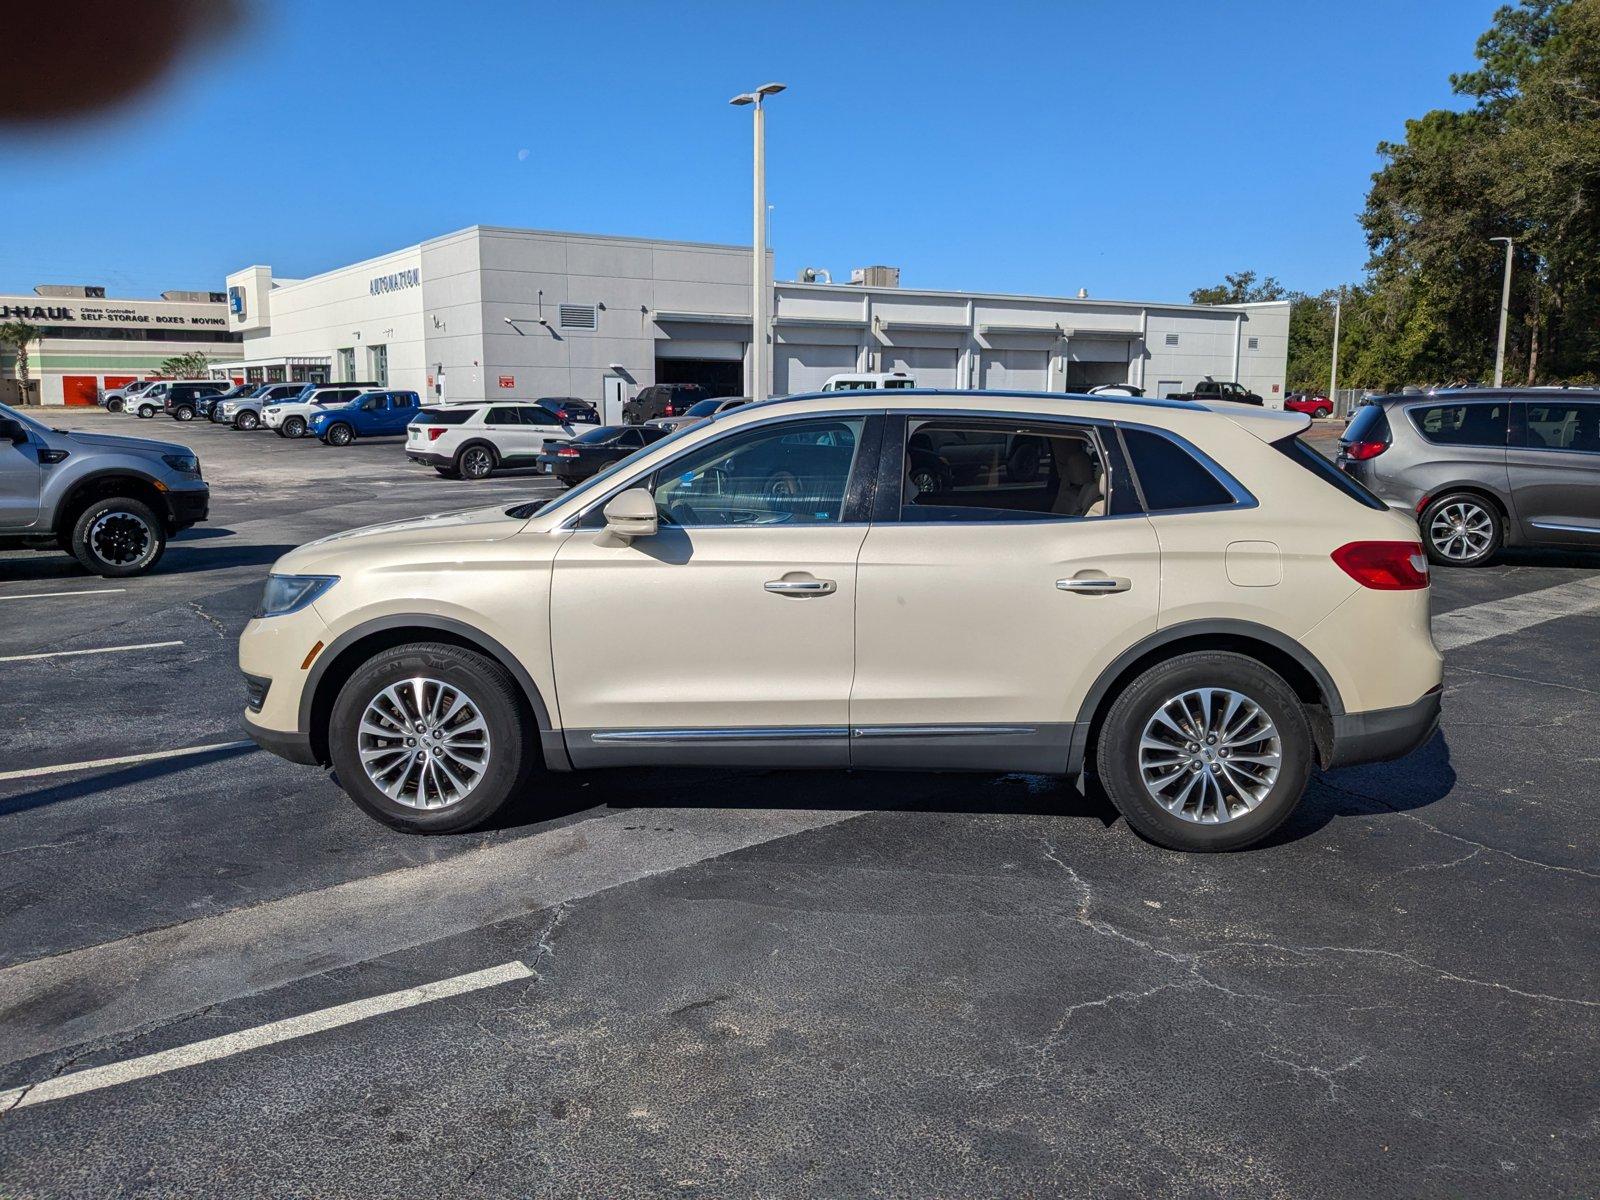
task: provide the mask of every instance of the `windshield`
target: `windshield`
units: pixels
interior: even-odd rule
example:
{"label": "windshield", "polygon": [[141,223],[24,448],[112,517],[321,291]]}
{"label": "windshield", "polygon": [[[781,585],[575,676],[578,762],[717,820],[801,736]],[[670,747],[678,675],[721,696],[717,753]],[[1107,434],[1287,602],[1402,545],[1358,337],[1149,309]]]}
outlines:
{"label": "windshield", "polygon": [[[506,509],[508,515],[518,518],[526,518],[542,516],[569,502],[589,494],[609,482],[609,478],[641,451],[635,451],[564,492],[543,502],[535,500]],[[701,430],[703,426],[688,426],[675,431],[643,448],[652,452]],[[590,439],[594,434],[603,432],[616,433],[615,427],[603,427],[573,441]]]}

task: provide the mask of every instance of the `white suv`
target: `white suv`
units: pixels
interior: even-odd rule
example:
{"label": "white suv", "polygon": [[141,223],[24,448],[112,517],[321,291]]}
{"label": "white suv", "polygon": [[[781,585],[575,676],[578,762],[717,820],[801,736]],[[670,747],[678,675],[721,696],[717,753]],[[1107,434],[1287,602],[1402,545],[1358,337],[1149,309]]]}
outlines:
{"label": "white suv", "polygon": [[[258,743],[296,761],[331,765],[348,793],[375,818],[412,831],[453,831],[481,824],[546,770],[689,765],[1095,773],[1131,827],[1158,844],[1195,851],[1235,849],[1266,838],[1298,804],[1312,769],[1400,757],[1430,737],[1440,712],[1442,661],[1429,636],[1429,569],[1414,526],[1297,439],[1310,417],[1244,407],[1046,394],[857,392],[753,404],[661,440],[555,499],[391,523],[314,542],[278,560],[239,651],[250,694],[244,723]],[[1035,442],[1040,461],[1030,479],[1010,478],[1006,448],[1017,437]],[[989,457],[942,465],[937,447],[959,440],[989,447]],[[637,638],[642,614],[672,613],[670,632]]]}
{"label": "white suv", "polygon": [[261,415],[262,423],[283,437],[298,438],[305,436],[311,417],[326,407],[343,406],[374,389],[367,384],[334,384],[315,386],[303,400],[270,402],[263,407]]}
{"label": "white suv", "polygon": [[407,427],[406,453],[409,460],[431,466],[443,477],[477,480],[489,478],[496,469],[534,466],[546,442],[567,442],[594,425],[565,422],[555,410],[537,402],[509,402],[441,404],[423,408]]}

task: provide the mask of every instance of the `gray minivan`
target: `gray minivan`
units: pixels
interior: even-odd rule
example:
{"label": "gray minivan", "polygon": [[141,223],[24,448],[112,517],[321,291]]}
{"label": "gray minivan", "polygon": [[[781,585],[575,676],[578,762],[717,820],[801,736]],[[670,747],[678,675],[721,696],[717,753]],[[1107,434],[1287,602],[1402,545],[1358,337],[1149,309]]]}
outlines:
{"label": "gray minivan", "polygon": [[1475,566],[1487,563],[1503,544],[1600,548],[1600,390],[1534,389],[1471,389],[1377,398],[1357,410],[1341,438],[1338,466],[1390,505],[1416,515],[1430,559],[1442,565]]}

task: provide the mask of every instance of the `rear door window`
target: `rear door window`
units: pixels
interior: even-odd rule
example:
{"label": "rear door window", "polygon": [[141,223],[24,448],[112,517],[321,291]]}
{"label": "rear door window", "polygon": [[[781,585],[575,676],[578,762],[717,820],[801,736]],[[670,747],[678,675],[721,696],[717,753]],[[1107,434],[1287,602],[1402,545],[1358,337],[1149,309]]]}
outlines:
{"label": "rear door window", "polygon": [[1551,404],[1528,403],[1524,409],[1524,446],[1537,448],[1594,453],[1600,452],[1600,404],[1562,402]]}
{"label": "rear door window", "polygon": [[1409,409],[1410,420],[1425,439],[1435,444],[1504,447],[1506,443],[1507,406],[1504,402],[1492,403],[1479,402],[1417,406]]}
{"label": "rear door window", "polygon": [[1072,519],[1104,514],[1108,477],[1099,443],[1090,428],[1054,423],[1031,424],[980,419],[936,418],[909,422],[903,461],[900,520],[913,523],[994,522]]}

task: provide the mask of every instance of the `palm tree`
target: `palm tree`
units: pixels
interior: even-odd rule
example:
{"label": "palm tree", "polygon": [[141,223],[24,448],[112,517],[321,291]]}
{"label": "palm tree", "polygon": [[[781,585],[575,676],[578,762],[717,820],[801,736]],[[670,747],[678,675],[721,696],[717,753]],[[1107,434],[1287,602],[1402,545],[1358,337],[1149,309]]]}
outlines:
{"label": "palm tree", "polygon": [[13,321],[0,325],[0,349],[9,348],[14,349],[16,356],[15,371],[21,385],[22,399],[26,403],[29,390],[29,365],[28,346],[41,335],[41,330],[21,321]]}

